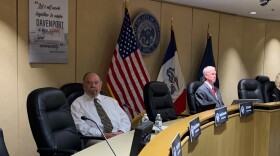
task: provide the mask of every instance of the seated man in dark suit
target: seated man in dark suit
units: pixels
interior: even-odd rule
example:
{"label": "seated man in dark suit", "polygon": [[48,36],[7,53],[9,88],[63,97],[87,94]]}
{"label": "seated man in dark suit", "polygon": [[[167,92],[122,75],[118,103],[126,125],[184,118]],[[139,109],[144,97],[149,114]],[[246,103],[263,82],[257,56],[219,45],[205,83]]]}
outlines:
{"label": "seated man in dark suit", "polygon": [[201,85],[197,90],[195,94],[196,102],[197,106],[200,108],[201,105],[207,105],[207,104],[215,102],[216,104],[216,108],[224,106],[224,103],[223,103],[221,94],[218,88],[214,86],[214,84],[216,81],[216,71],[215,67],[210,66],[206,66],[203,71],[204,79],[204,84]]}

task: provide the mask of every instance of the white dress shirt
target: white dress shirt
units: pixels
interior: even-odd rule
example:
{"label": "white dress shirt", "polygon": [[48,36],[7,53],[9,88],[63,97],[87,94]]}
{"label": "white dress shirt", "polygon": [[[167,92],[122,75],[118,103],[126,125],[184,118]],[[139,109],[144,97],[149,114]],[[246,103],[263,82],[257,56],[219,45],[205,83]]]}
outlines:
{"label": "white dress shirt", "polygon": [[[95,121],[104,133],[104,127],[99,116],[95,106],[94,103],[94,98],[93,98],[89,96],[85,93],[83,96],[79,97],[75,100],[71,106],[71,111],[76,127],[80,133],[81,132],[83,135],[90,136],[101,136],[101,133],[93,122],[89,120],[85,121],[81,119],[81,116],[86,116],[86,117]],[[131,127],[131,123],[127,115],[122,108],[121,108],[116,100],[110,97],[102,95],[100,95],[100,94],[96,97],[111,121],[113,126],[113,128],[112,132],[123,131],[121,132],[126,132],[130,131]]]}

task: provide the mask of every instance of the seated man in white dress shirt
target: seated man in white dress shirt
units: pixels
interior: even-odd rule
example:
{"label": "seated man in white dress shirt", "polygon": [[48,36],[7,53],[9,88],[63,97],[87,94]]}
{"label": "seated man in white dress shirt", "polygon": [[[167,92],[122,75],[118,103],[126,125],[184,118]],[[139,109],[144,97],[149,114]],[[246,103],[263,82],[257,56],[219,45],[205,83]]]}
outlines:
{"label": "seated man in white dress shirt", "polygon": [[[71,106],[71,110],[72,114],[76,127],[80,133],[86,136],[95,136],[100,137],[102,135],[97,126],[93,122],[89,121],[85,121],[81,119],[81,116],[85,116],[90,119],[94,120],[102,130],[106,138],[110,138],[123,133],[130,131],[131,127],[131,123],[125,111],[121,108],[116,100],[110,97],[102,95],[100,93],[102,85],[102,82],[97,74],[93,72],[89,72],[84,75],[83,81],[84,95],[76,99]],[[107,119],[110,119],[106,121],[110,123],[109,129],[106,123],[101,119],[103,115],[101,115],[95,102],[98,102],[102,107],[105,112]],[[92,142],[88,144],[93,144]]]}

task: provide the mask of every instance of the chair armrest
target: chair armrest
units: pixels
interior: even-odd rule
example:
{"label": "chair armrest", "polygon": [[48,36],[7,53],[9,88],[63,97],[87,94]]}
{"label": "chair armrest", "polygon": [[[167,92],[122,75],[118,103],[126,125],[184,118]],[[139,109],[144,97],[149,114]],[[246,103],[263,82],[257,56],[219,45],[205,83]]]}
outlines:
{"label": "chair armrest", "polygon": [[78,133],[81,139],[85,140],[90,139],[100,140],[104,140],[106,139],[102,136],[98,137],[94,136],[86,136],[82,134],[80,132]]}
{"label": "chair armrest", "polygon": [[187,117],[191,115],[183,114],[175,114],[179,117]]}
{"label": "chair armrest", "polygon": [[72,155],[77,152],[79,151],[68,149],[61,149],[47,148],[39,148],[38,147],[37,152],[43,155],[47,153],[50,153],[48,154],[53,153],[51,154],[57,153],[61,153],[62,155],[62,153],[70,156],[71,155]]}
{"label": "chair armrest", "polygon": [[103,137],[87,136],[83,136],[85,135],[80,134],[80,138],[84,140],[86,139],[90,139],[101,140],[105,140],[105,138]]}

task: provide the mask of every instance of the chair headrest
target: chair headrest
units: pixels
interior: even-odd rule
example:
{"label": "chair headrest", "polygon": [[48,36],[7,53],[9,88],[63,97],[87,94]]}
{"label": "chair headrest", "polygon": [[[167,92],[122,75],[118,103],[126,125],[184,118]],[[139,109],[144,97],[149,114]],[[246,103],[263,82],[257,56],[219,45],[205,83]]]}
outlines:
{"label": "chair headrest", "polygon": [[66,84],[62,86],[61,87],[60,89],[62,90],[66,97],[66,98],[72,94],[73,93],[79,91],[83,91],[83,84],[79,83],[70,83]]}
{"label": "chair headrest", "polygon": [[148,82],[145,86],[146,90],[148,90],[153,93],[153,96],[163,96],[167,94],[169,94],[169,90],[166,84],[162,82],[156,81],[152,81]]}
{"label": "chair headrest", "polygon": [[195,94],[196,90],[204,83],[200,81],[191,81],[193,82],[188,83],[187,88],[187,93],[190,94]]}
{"label": "chair headrest", "polygon": [[242,90],[252,91],[254,90],[261,89],[260,86],[260,84],[257,80],[253,79],[241,79],[238,84],[238,88]]}
{"label": "chair headrest", "polygon": [[255,79],[261,83],[262,84],[266,83],[264,82],[269,82],[270,80],[271,79],[267,76],[261,75],[258,76],[257,75]]}

